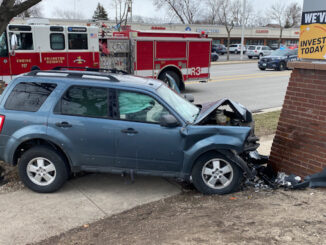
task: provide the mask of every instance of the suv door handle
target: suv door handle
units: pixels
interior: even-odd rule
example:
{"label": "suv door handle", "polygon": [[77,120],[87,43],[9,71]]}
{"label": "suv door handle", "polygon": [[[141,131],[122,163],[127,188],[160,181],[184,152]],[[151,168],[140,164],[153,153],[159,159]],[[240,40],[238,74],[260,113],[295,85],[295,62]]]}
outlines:
{"label": "suv door handle", "polygon": [[136,130],[132,128],[127,128],[129,129],[125,129],[121,130],[122,133],[129,134],[136,134],[139,132],[137,131]]}
{"label": "suv door handle", "polygon": [[69,128],[73,126],[67,122],[63,121],[65,122],[58,122],[54,124],[58,127],[67,128]]}

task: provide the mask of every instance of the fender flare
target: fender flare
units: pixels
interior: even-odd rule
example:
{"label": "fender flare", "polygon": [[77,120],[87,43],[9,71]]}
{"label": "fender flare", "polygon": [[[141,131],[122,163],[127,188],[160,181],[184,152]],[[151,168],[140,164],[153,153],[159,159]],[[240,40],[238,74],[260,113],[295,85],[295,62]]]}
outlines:
{"label": "fender flare", "polygon": [[159,78],[159,76],[164,72],[168,70],[175,70],[178,74],[180,78],[182,83],[184,83],[184,79],[182,71],[180,68],[174,65],[168,64],[170,65],[167,65],[160,69],[156,77],[158,80]]}

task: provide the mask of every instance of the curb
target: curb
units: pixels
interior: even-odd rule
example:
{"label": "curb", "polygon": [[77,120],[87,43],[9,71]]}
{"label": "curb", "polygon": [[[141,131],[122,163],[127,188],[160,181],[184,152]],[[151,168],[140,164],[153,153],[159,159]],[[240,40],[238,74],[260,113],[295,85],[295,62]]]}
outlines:
{"label": "curb", "polygon": [[221,65],[236,64],[243,64],[256,63],[259,61],[255,60],[251,60],[249,61],[234,61],[218,62],[219,61],[215,62],[211,62],[211,65]]}
{"label": "curb", "polygon": [[253,111],[252,113],[256,115],[258,114],[262,114],[270,112],[278,111],[282,110],[282,107],[273,107],[275,108],[260,109]]}

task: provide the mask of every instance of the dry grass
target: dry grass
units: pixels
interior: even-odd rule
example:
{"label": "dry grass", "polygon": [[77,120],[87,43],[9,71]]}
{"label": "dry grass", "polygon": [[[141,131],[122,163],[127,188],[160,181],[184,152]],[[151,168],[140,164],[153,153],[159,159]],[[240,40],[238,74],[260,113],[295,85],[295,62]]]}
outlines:
{"label": "dry grass", "polygon": [[257,136],[261,136],[275,134],[280,115],[280,111],[276,111],[272,112],[264,113],[254,115],[255,125],[255,132]]}

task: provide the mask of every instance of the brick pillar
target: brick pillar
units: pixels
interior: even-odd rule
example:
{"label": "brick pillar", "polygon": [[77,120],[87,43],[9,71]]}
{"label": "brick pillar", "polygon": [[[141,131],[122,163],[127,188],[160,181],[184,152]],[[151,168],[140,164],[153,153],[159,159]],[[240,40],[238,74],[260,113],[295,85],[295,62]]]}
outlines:
{"label": "brick pillar", "polygon": [[272,148],[270,158],[270,162],[275,169],[281,171],[288,173],[293,173],[297,175],[304,176],[319,172],[326,166],[326,64],[315,64],[308,62],[293,62],[288,65],[294,69],[292,73],[286,94],[285,99]]}

